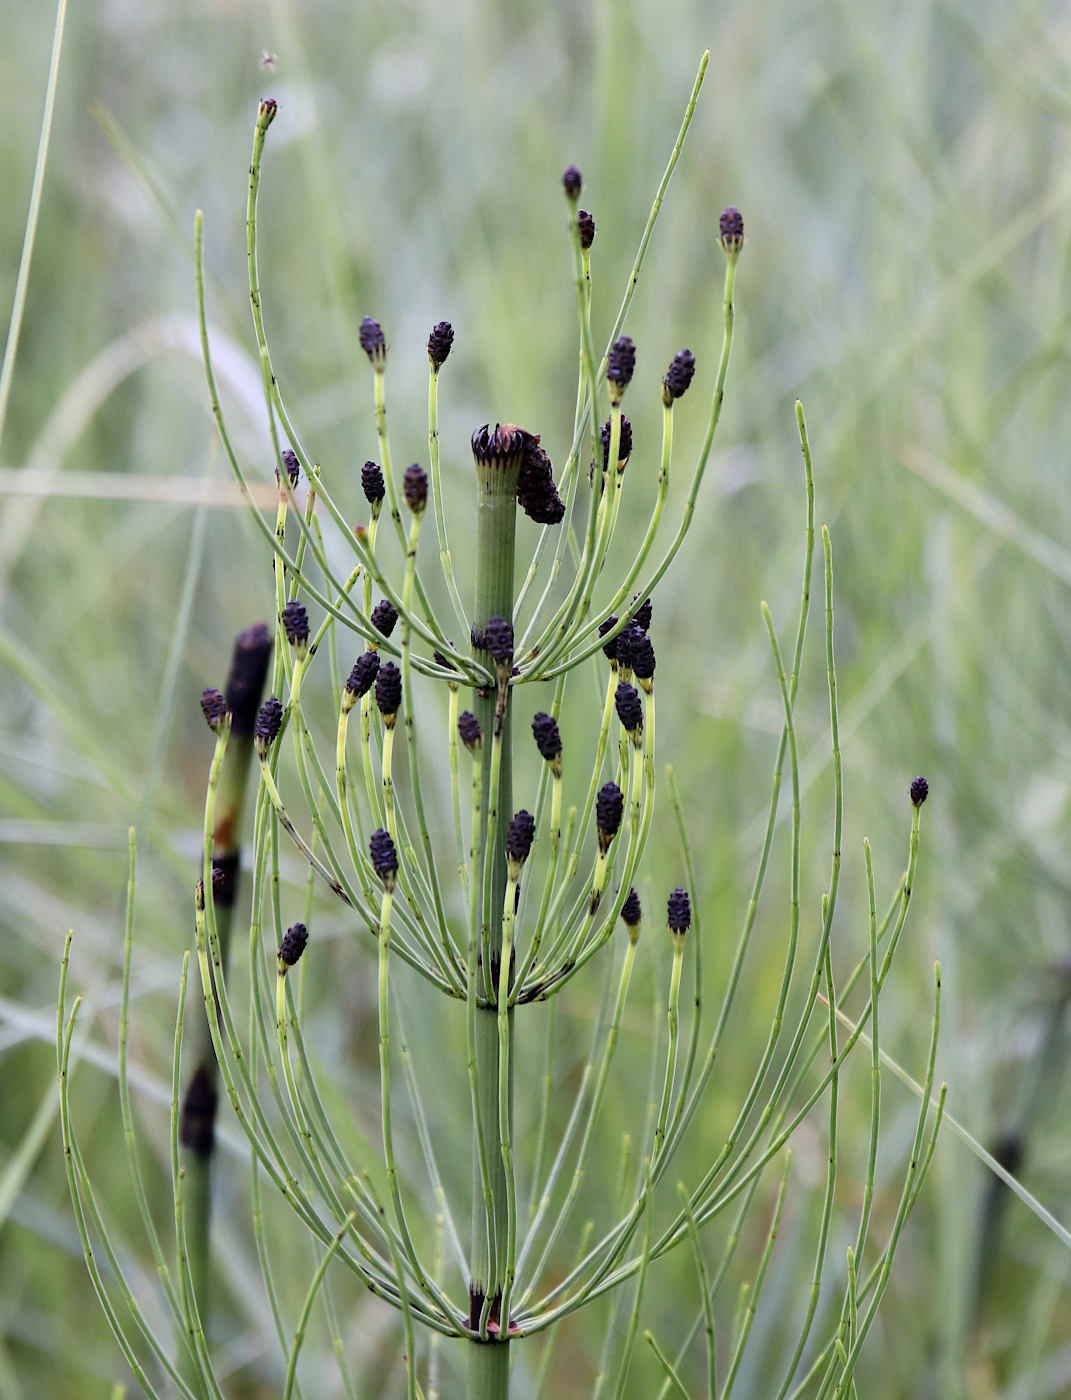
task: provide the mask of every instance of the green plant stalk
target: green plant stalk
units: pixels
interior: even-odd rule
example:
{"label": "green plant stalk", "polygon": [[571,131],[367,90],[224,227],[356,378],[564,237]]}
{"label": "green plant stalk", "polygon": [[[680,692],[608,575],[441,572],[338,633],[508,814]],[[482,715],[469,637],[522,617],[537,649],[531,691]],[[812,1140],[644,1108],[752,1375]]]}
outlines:
{"label": "green plant stalk", "polygon": [[[181,1309],[181,1323],[187,1347],[182,1363],[196,1392],[209,1400],[223,1400],[215,1381],[206,1340],[204,1318],[195,1295],[198,1280],[192,1270],[193,1263],[206,1261],[191,1260],[187,1246],[188,1237],[185,1226],[185,1175],[180,1166],[180,1082],[183,1032],[190,951],[185,951],[177,1010],[172,1069],[171,1123],[170,1136],[173,1202]],[[225,742],[224,734],[220,739],[220,756]]]}
{"label": "green plant stalk", "polygon": [[[632,301],[663,200],[683,148],[710,60],[708,49],[702,55],[694,84],[672,152],[655,195],[619,309],[607,340],[608,349],[619,336]],[[595,417],[598,389],[605,380],[607,357],[604,353],[587,399],[578,415],[573,440],[561,485],[566,486],[579,461],[582,440],[591,415],[592,458],[596,464],[601,460],[598,427]],[[534,645],[529,637],[525,637],[525,654],[539,656],[542,663],[551,636],[556,635],[561,616],[560,610],[549,622]],[[608,615],[627,594],[628,588],[644,562],[641,554],[614,603],[603,616]],[[541,665],[538,672],[539,678],[548,678],[572,668],[572,664],[564,664],[548,674]],[[697,471],[702,474],[713,436],[710,432]],[[571,227],[575,247],[579,248],[574,220]],[[589,312],[581,308],[582,332]],[[601,641],[584,652],[585,657],[598,649]],[[590,363],[584,353],[582,341],[581,354],[583,364]],[[727,367],[728,354],[723,351],[723,369]],[[724,372],[719,379],[719,397],[724,381]],[[578,287],[580,301],[584,301],[584,292]],[[564,537],[559,543],[559,549],[564,549]],[[669,566],[666,560],[659,575]],[[720,396],[716,410],[720,415]],[[735,254],[731,261],[735,268]]]}
{"label": "green plant stalk", "polygon": [[[215,893],[216,920],[224,969],[228,956],[240,855],[240,832],[249,772],[253,756],[253,731],[264,687],[273,640],[265,627],[250,627],[237,637],[225,694],[232,717],[212,827],[211,851],[206,853],[205,878],[211,878],[211,868],[222,871],[222,881]],[[206,1018],[194,1014],[189,1030],[190,1070],[183,1099],[179,1137],[185,1208],[185,1240],[197,1312],[204,1327],[211,1313],[210,1237],[215,1115],[218,1101],[218,1067]]]}
{"label": "green plant stalk", "polygon": [[[692,480],[677,532],[652,574],[637,591],[641,597],[649,596],[674,559],[688,532],[720,419],[724,398],[724,391],[732,345],[735,313],[733,300],[738,253],[733,252],[727,258],[723,298],[724,336],[706,432],[693,473]],[[552,642],[545,634],[529,649],[540,658],[531,671],[531,679],[552,679],[562,672],[573,669],[599,650],[607,639],[596,635],[599,624],[628,599],[644,565],[661,515],[660,496],[643,546],[612,599],[596,613],[588,617],[585,633],[591,632],[595,638],[561,661],[551,661],[560,649],[555,643],[562,639],[559,633]]]}
{"label": "green plant stalk", "polygon": [[136,876],[136,852],[134,830],[129,831],[129,861],[124,936],[121,1003],[119,1030],[118,1085],[127,1156],[135,1197],[160,1281],[173,1315],[177,1317],[179,1309],[178,1296],[152,1215],[137,1152],[133,1106],[130,1092],[128,1051],[130,991],[133,947]]}
{"label": "green plant stalk", "polygon": [[459,971],[463,964],[463,957],[451,934],[443,900],[436,861],[425,812],[417,740],[415,707],[413,698],[409,625],[407,620],[416,578],[416,557],[423,512],[415,512],[411,521],[407,545],[403,601],[405,608],[401,615],[401,653],[403,688],[403,715],[404,733],[409,755],[409,768],[412,798],[426,866],[428,891],[435,915],[435,926],[429,938],[437,953],[440,949],[445,975],[455,984],[459,997],[464,994]]}
{"label": "green plant stalk", "polygon": [[[155,1334],[143,1316],[138,1300],[125,1277],[119,1260],[104,1226],[75,1134],[71,1117],[70,1084],[72,1044],[83,997],[76,997],[68,1016],[66,1005],[66,989],[72,933],[68,932],[62,959],[57,1012],[57,1064],[61,1130],[64,1147],[64,1163],[81,1246],[91,1284],[111,1330],[134,1376],[146,1394],[155,1400],[159,1393],[153,1387],[140,1359],[141,1345],[136,1346],[125,1330],[105,1285],[104,1272],[122,1289],[123,1302],[143,1342],[148,1345],[156,1360],[173,1381],[178,1394],[188,1398],[193,1396],[157,1340]],[[103,1272],[98,1260],[102,1255],[107,1266]],[[97,1240],[92,1237],[91,1228],[96,1232]]]}
{"label": "green plant stalk", "polygon": [[[543,1247],[538,1263],[530,1272],[533,1282],[528,1291],[530,1295],[547,1266],[561,1232],[565,1227],[586,1174],[586,1166],[594,1128],[602,1104],[622,1021],[635,959],[636,945],[630,940],[626,949],[615,1002],[612,1021],[597,1068],[597,1076],[570,1186],[558,1213],[556,1222]],[[535,1239],[546,1210],[550,1205],[553,1187],[579,1121],[589,1077],[596,1069],[597,1040],[601,1033],[601,1025],[596,1028],[591,1052],[569,1122],[562,1136],[558,1154],[544,1188],[538,1211],[533,1210],[529,1232],[521,1253],[521,1264]]]}
{"label": "green plant stalk", "polygon": [[[473,1164],[470,1323],[481,1335],[469,1345],[469,1400],[504,1400],[509,1391],[508,1319],[497,1316],[499,1300],[508,1266],[507,1205],[514,1197],[502,1153],[488,1150],[483,1165],[475,1152]],[[489,988],[495,988],[502,945],[501,917],[508,875],[505,844],[508,816],[512,814],[512,730],[510,688],[506,686],[504,711],[498,716],[496,688],[488,686],[475,692],[474,711],[486,740],[493,735],[498,761],[483,765],[478,844],[483,878],[474,878],[469,898],[484,901],[479,914],[481,947],[488,960],[483,979]],[[513,619],[516,490],[519,465],[494,461],[477,465],[476,579],[474,627],[481,631],[493,616]],[[508,1121],[512,1116],[513,1052],[500,1058],[498,1009],[493,1005],[476,1005],[473,1011],[477,1134],[487,1146],[512,1139],[512,1123],[500,1123],[500,1104]],[[498,1324],[500,1341],[489,1342],[488,1322]],[[484,1168],[489,1176],[490,1206],[485,1203]],[[476,659],[494,668],[488,654],[477,649]],[[508,1030],[512,1030],[513,1008],[506,1009]],[[498,785],[492,792],[492,773]]]}
{"label": "green plant stalk", "polygon": [[438,383],[438,371],[433,365],[429,377],[428,406],[428,438],[432,501],[443,576],[452,602],[457,620],[463,634],[467,626],[463,607],[454,574],[443,505],[441,481],[437,395]]}
{"label": "green plant stalk", "polygon": [[[319,480],[319,468],[313,467],[291,423],[281,396],[264,329],[257,254],[257,209],[261,164],[267,131],[276,114],[276,104],[269,100],[260,102],[249,171],[246,237],[248,281],[255,336],[260,354],[268,423],[278,466],[282,467],[278,427],[280,423],[311,483],[315,479],[318,492],[336,525],[353,541],[365,567],[395,605],[399,605],[366,551],[360,533],[352,534],[350,526]],[[214,413],[229,461],[243,490],[246,485],[224,426],[210,366],[203,298],[203,271],[201,261],[201,213],[197,213],[195,240],[202,345]],[[377,433],[383,455],[383,470],[388,496],[388,504],[403,551],[405,539],[391,471],[386,433],[386,410],[382,363],[374,370]],[[326,579],[340,588],[322,548],[310,534],[307,521],[298,513],[303,539],[308,541]],[[422,637],[463,666],[464,662],[446,640],[433,634],[415,618],[410,622]],[[302,575],[299,562],[293,573],[327,611],[332,612],[331,606]],[[433,616],[419,579],[415,580],[418,597],[427,617]],[[280,485],[285,494],[292,495],[285,473],[280,472]],[[339,615],[339,620],[351,628],[354,623]],[[272,547],[283,558],[278,540]],[[258,516],[259,527],[266,532],[265,522]]]}
{"label": "green plant stalk", "polygon": [[3,435],[28,292],[30,271],[37,231],[54,117],[67,8],[66,0],[59,0],[56,11],[45,98],[33,175],[32,187],[16,281],[12,308],[0,371],[0,439]]}
{"label": "green plant stalk", "polygon": [[687,1191],[682,1182],[678,1184],[678,1193],[681,1199],[682,1207],[689,1229],[689,1239],[695,1264],[701,1301],[707,1356],[707,1384],[709,1400],[716,1400],[717,1388],[716,1345],[716,1335],[711,1284],[699,1238],[699,1232],[692,1213]]}

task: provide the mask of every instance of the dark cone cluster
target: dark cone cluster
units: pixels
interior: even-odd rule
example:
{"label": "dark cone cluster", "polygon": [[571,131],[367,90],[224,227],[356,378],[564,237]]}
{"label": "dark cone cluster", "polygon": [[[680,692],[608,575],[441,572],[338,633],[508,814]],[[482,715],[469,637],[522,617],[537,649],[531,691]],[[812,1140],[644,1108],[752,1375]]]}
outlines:
{"label": "dark cone cluster", "polygon": [[739,210],[732,206],[728,206],[722,213],[719,220],[719,232],[721,245],[727,254],[734,254],[739,252],[743,245],[744,239],[744,223]]}
{"label": "dark cone cluster", "polygon": [[[297,487],[300,470],[299,462],[296,453],[288,448],[281,451],[281,458],[283,466],[286,471],[291,488]],[[279,474],[277,469],[277,478]]]}
{"label": "dark cone cluster", "polygon": [[369,845],[369,852],[373,869],[387,891],[393,890],[397,876],[398,862],[395,846],[389,832],[383,829],[378,829],[371,834]]}
{"label": "dark cone cluster", "polygon": [[629,336],[621,336],[614,343],[609,352],[607,359],[607,380],[610,386],[611,403],[619,402],[635,371],[636,351],[634,343]]}
{"label": "dark cone cluster", "polygon": [[547,712],[539,712],[534,715],[532,722],[532,729],[536,744],[541,757],[555,768],[555,775],[560,777],[562,746],[559,727],[555,719]]}
{"label": "dark cone cluster", "polygon": [[666,407],[670,406],[674,400],[682,397],[691,384],[695,370],[695,360],[689,349],[682,349],[675,356],[663,380],[663,401]]}
{"label": "dark cone cluster", "polygon": [[596,230],[595,220],[591,213],[585,210],[579,210],[577,216],[577,227],[581,249],[586,250],[590,249],[594,241]]}
{"label": "dark cone cluster", "polygon": [[565,505],[559,495],[554,481],[552,464],[548,455],[539,444],[540,440],[537,435],[529,435],[522,458],[517,490],[517,500],[524,512],[537,524],[551,525],[560,523],[565,513]]}
{"label": "dark cone cluster", "polygon": [[596,798],[596,821],[600,853],[605,853],[619,830],[624,808],[624,798],[621,790],[614,782],[608,782],[599,791]]}
{"label": "dark cone cluster", "polygon": [[562,187],[567,197],[573,200],[578,199],[582,186],[582,173],[575,165],[570,165],[564,171],[562,177]]}
{"label": "dark cone cluster", "polygon": [[528,857],[534,840],[535,824],[533,816],[526,809],[521,809],[514,815],[509,824],[506,840],[506,853],[510,863],[518,866],[524,863]]}
{"label": "dark cone cluster", "polygon": [[409,509],[415,514],[422,514],[427,504],[428,488],[428,481],[426,472],[418,464],[414,464],[405,470],[403,481],[403,496]]}
{"label": "dark cone cluster", "polygon": [[530,434],[515,424],[496,425],[493,431],[486,423],[473,433],[471,441],[473,456],[478,463],[486,465],[511,466],[518,466]]}
{"label": "dark cone cluster", "polygon": [[379,322],[370,317],[364,317],[359,328],[359,343],[377,372],[382,372],[385,366],[388,346],[382,328]]}
{"label": "dark cone cluster", "polygon": [[483,633],[483,647],[500,668],[511,666],[514,653],[514,631],[511,623],[496,615],[490,619]]}
{"label": "dark cone cluster", "polygon": [[283,938],[278,950],[278,958],[281,972],[297,963],[305,950],[308,942],[308,932],[306,926],[299,922],[289,927]]}
{"label": "dark cone cluster", "polygon": [[274,644],[274,633],[263,623],[257,623],[241,631],[236,638],[225,693],[227,704],[231,712],[231,733],[248,737],[252,735],[264,688],[272,648]]}
{"label": "dark cone cluster", "polygon": [[627,624],[619,633],[616,639],[616,657],[619,667],[623,671],[630,671],[633,667],[633,653],[636,642],[644,635],[641,630],[634,621]]}
{"label": "dark cone cluster", "polygon": [[642,918],[642,912],[640,900],[634,888],[630,888],[629,893],[621,909],[621,918],[629,929],[630,935],[634,937]]}
{"label": "dark cone cluster", "polygon": [[649,636],[633,622],[631,626],[631,663],[633,674],[647,693],[651,691],[656,664],[655,652]]}
{"label": "dark cone cluster", "polygon": [[454,331],[452,326],[449,322],[441,321],[434,326],[429,336],[427,346],[428,356],[434,371],[438,372],[449,356],[454,337]]}
{"label": "dark cone cluster", "polygon": [[397,624],[398,618],[397,610],[389,600],[384,598],[377,603],[370,616],[371,626],[385,638],[389,638]]}
{"label": "dark cone cluster", "polygon": [[565,507],[555,487],[552,465],[548,456],[539,446],[540,438],[513,424],[497,425],[493,431],[486,423],[474,433],[471,440],[474,459],[480,465],[518,471],[516,493],[518,502],[529,517],[540,524],[557,524],[564,517]]}
{"label": "dark cone cluster", "polygon": [[691,919],[691,910],[689,894],[681,887],[676,887],[669,896],[667,902],[667,922],[669,930],[674,936],[682,936],[690,929]]}
{"label": "dark cone cluster", "polygon": [[400,669],[391,661],[380,666],[375,679],[375,693],[376,703],[386,725],[391,728],[401,703],[402,693],[402,681]]}
{"label": "dark cone cluster", "polygon": [[282,625],[288,641],[293,647],[302,647],[307,643],[309,636],[309,624],[305,608],[295,598],[285,604],[281,616]]}
{"label": "dark cone cluster", "polygon": [[258,754],[263,757],[280,732],[283,715],[283,706],[280,700],[273,695],[261,705],[254,730],[254,740]]}
{"label": "dark cone cluster", "polygon": [[211,730],[218,734],[221,730],[229,712],[225,699],[219,690],[214,688],[206,688],[202,694],[200,704],[206,722]]}
{"label": "dark cone cluster", "polygon": [[[612,663],[616,663],[618,655],[618,642],[620,634],[604,644],[603,649],[604,654]],[[616,615],[610,615],[600,624],[598,629],[600,637],[604,637],[616,626],[618,619]]]}
{"label": "dark cone cluster", "polygon": [[472,712],[466,711],[459,715],[457,723],[458,734],[467,749],[472,752],[479,747],[482,741],[482,731],[478,720]]}
{"label": "dark cone cluster", "polygon": [[[632,454],[633,445],[632,425],[627,415],[622,414],[620,421],[620,431],[616,467],[626,462]],[[602,462],[604,473],[610,469],[609,456],[611,441],[611,420],[607,419],[600,431],[602,446]]]}
{"label": "dark cone cluster", "polygon": [[385,483],[381,467],[376,463],[370,460],[365,462],[361,474],[363,491],[369,504],[376,506],[383,501],[385,493]]}
{"label": "dark cone cluster", "polygon": [[929,785],[927,779],[920,775],[913,780],[910,786],[910,795],[912,803],[915,807],[919,807],[926,801],[929,790]]}
{"label": "dark cone cluster", "polygon": [[641,699],[637,690],[626,682],[621,682],[617,687],[615,693],[615,708],[621,724],[635,742],[642,731],[643,712]]}
{"label": "dark cone cluster", "polygon": [[380,659],[378,651],[370,648],[361,654],[354,665],[345,684],[345,690],[356,699],[362,697],[372,688],[380,667]]}

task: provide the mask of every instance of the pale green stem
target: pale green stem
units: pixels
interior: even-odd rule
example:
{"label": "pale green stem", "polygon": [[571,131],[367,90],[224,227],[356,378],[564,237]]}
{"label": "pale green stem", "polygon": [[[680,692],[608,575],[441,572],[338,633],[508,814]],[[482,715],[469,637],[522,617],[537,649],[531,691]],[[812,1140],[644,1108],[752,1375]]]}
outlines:
{"label": "pale green stem", "polygon": [[[512,710],[509,684],[505,685],[501,710],[495,687],[486,686],[475,694],[474,711],[485,739],[492,738],[492,762],[483,766],[478,847],[482,869],[475,870],[469,900],[483,900],[476,925],[481,929],[480,951],[487,960],[479,982],[491,990],[490,1004],[472,1004],[477,1139],[487,1145],[511,1140],[513,1054],[500,1055],[500,1024],[494,998],[502,952],[501,912],[504,907],[508,872],[505,850],[506,822],[492,814],[512,814]],[[503,1154],[488,1152],[484,1163],[478,1151],[473,1153],[470,1323],[479,1334],[469,1345],[469,1400],[506,1400],[509,1377],[508,1319],[499,1313],[508,1255],[508,1223],[513,1192]],[[520,462],[496,460],[477,464],[476,568],[474,626],[482,630],[495,615],[513,622],[516,486]],[[476,660],[493,670],[495,665],[485,651],[476,651]],[[512,1028],[513,1007],[506,1008],[507,1035]],[[498,1340],[490,1340],[489,1323],[498,1324]],[[485,1199],[485,1167],[491,1200]],[[505,984],[508,989],[511,968],[505,968]]]}

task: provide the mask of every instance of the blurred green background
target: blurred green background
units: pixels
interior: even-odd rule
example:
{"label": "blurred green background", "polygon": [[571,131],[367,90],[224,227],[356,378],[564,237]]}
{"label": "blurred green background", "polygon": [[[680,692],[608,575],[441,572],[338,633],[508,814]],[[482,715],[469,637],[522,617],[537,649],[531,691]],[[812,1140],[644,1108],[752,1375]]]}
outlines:
{"label": "blurred green background", "polygon": [[[559,177],[575,161],[599,229],[592,258],[597,336],[607,333],[704,48],[713,55],[692,132],[666,202],[626,328],[639,346],[632,472],[656,471],[660,376],[677,348],[691,346],[708,385],[721,339],[720,208],[736,203],[748,227],[737,283],[737,336],[721,431],[691,536],[656,600],[661,754],[673,762],[699,864],[712,979],[725,968],[747,897],[781,711],[758,603],[767,598],[786,644],[798,599],[804,499],[792,401],[803,399],[814,452],[819,514],[833,534],[846,813],[844,891],[834,937],[846,963],[865,948],[864,833],[887,898],[905,861],[911,777],[930,778],[916,905],[883,1013],[886,1048],[917,1073],[925,1053],[932,960],[944,967],[945,1018],[940,1060],[952,1114],[983,1142],[1013,1138],[1023,1184],[1060,1219],[1071,1220],[1065,1006],[1071,995],[1071,872],[1068,860],[1071,520],[1068,352],[1071,213],[1071,10],[1051,0],[715,3],[378,3],[106,0],[70,8],[28,294],[0,449],[0,918],[0,1394],[101,1395],[124,1373],[87,1283],[68,1204],[54,1110],[54,995],[64,935],[73,927],[72,978],[88,998],[77,1102],[84,1149],[135,1258],[145,1255],[125,1189],[113,1076],[128,826],[138,828],[139,871],[133,1055],[152,1140],[165,1163],[170,1044],[180,952],[188,944],[208,743],[196,697],[223,678],[235,632],[272,612],[270,562],[249,520],[230,504],[197,505],[199,480],[226,481],[196,348],[191,222],[204,209],[210,310],[226,409],[249,472],[268,481],[271,468],[244,290],[245,173],[258,98],[277,98],[261,193],[261,274],[276,369],[310,452],[339,481],[375,453],[368,372],[354,332],[369,313],[387,328],[395,461],[425,459],[426,331],[449,318],[458,335],[440,394],[450,518],[465,530],[468,436],[478,423],[513,420],[539,432],[556,463],[569,447],[575,387],[575,314]],[[1020,1203],[1008,1204],[999,1237],[978,1257],[988,1177],[947,1130],[860,1379],[868,1397],[1051,1397],[1071,1393],[1070,1254]],[[1,0],[0,308],[11,306],[30,195],[54,17],[50,6]],[[798,719],[806,780],[805,913],[812,934],[828,869],[831,780],[820,617],[815,618]],[[272,1394],[254,1265],[238,1206],[225,1236],[233,1287],[235,1394]],[[360,1065],[364,990],[328,1017],[327,1043]],[[681,879],[669,812],[655,835],[653,891]],[[889,1079],[890,1162],[902,1148],[913,1099]],[[705,426],[699,396],[677,412],[682,469]],[[772,997],[758,970],[754,1024],[740,1024],[739,1076]],[[806,1250],[781,1265],[779,1308],[807,1278]],[[784,907],[763,917],[775,970]],[[848,1209],[859,1204],[851,1160],[837,1187]],[[385,1355],[400,1346],[391,1320],[374,1313]],[[635,522],[645,519],[651,494],[637,485]],[[583,1356],[586,1334],[577,1323],[566,1346]]]}

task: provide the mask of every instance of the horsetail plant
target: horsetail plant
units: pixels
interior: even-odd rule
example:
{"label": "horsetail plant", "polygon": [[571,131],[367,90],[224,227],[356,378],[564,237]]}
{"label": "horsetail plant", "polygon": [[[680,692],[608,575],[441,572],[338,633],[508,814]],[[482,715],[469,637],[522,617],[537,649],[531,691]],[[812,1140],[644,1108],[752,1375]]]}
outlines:
{"label": "horsetail plant", "polygon": [[[280,495],[274,524],[252,509],[274,563],[275,646],[269,697],[257,710],[273,638],[265,628],[251,630],[264,669],[241,702],[207,689],[201,707],[215,738],[194,922],[206,1046],[192,1049],[184,963],[175,1042],[175,1086],[192,1069],[185,1100],[175,1097],[174,1203],[176,1263],[143,1212],[176,1341],[158,1338],[110,1240],[71,1121],[70,1069],[77,1005],[67,1011],[64,958],[57,1029],[62,1116],[71,1194],[94,1285],[136,1380],[149,1395],[222,1396],[215,1351],[223,1324],[213,1288],[207,1174],[191,1175],[211,1137],[217,1079],[251,1152],[256,1221],[269,1194],[288,1205],[313,1249],[311,1277],[296,1320],[286,1318],[269,1235],[255,1227],[279,1352],[258,1363],[285,1396],[300,1394],[303,1348],[314,1316],[325,1317],[344,1390],[355,1396],[334,1289],[347,1275],[398,1315],[402,1338],[394,1393],[492,1400],[546,1392],[551,1343],[562,1323],[587,1308],[606,1330],[601,1369],[569,1394],[648,1394],[632,1371],[648,1280],[661,1259],[683,1245],[696,1274],[674,1355],[645,1330],[665,1394],[731,1396],[760,1310],[790,1175],[790,1139],[823,1104],[830,1148],[809,1288],[769,1395],[846,1397],[902,1231],[930,1162],[944,1099],[933,1095],[937,1010],[909,1165],[885,1240],[877,1241],[873,1205],[880,1117],[878,1003],[911,901],[925,780],[914,781],[908,869],[881,916],[867,847],[869,949],[837,986],[831,936],[839,889],[842,792],[832,628],[832,550],[823,529],[827,677],[835,786],[830,880],[816,919],[800,909],[800,776],[794,719],[815,539],[810,447],[798,404],[807,512],[801,607],[789,661],[765,612],[783,720],[757,873],[713,1018],[705,1010],[703,891],[681,823],[682,884],[644,862],[655,814],[657,690],[651,595],[678,553],[695,511],[723,405],[744,221],[728,207],[716,233],[725,257],[722,345],[712,375],[684,348],[660,375],[624,328],[651,232],[688,128],[707,62],[705,57],[604,353],[596,353],[592,292],[593,215],[577,207],[584,181],[573,165],[562,176],[578,298],[579,388],[558,469],[542,435],[506,421],[475,428],[470,441],[476,513],[471,580],[460,577],[447,534],[446,482],[457,478],[458,445],[438,432],[440,379],[465,346],[446,321],[428,336],[428,467],[394,468],[386,424],[391,352],[383,326],[366,316],[356,333],[372,372],[361,520],[349,513],[346,472],[317,466],[290,418],[264,333],[257,259],[257,197],[264,144],[277,104],[260,104],[250,171],[247,244],[251,302]],[[749,956],[782,804],[788,806],[790,859],[785,943],[776,1008],[749,1087],[714,1140],[704,1115]],[[375,990],[378,1147],[338,1116],[339,1098],[315,1052],[308,978],[341,938]],[[846,1264],[831,1258],[840,1081],[846,1060],[861,1040],[871,1048],[872,1106],[864,1205]],[[647,958],[659,997],[649,1092],[618,1094],[628,1118],[615,1185],[596,1154],[638,963]],[[250,863],[248,965],[238,971],[230,934],[236,854],[218,836],[236,828],[237,744],[260,764]],[[599,1002],[585,1063],[564,1114],[555,1100],[555,1016],[567,993]],[[452,1109],[431,1103],[402,1026],[414,1006],[435,1028],[436,1058],[453,1067],[460,1092]],[[707,428],[680,499],[674,495],[673,419],[703,393]],[[622,500],[645,493],[639,459],[656,468],[641,544],[622,549]],[[755,1260],[737,1258],[744,1224],[771,1172],[778,1180]],[[247,484],[216,394],[204,305],[198,218],[199,289],[207,380],[222,441],[239,484]],[[661,398],[661,448],[637,441],[622,401]],[[127,1087],[124,1031],[120,1080],[135,1189],[145,1199]],[[466,1180],[446,1160],[445,1125],[471,1147]],[[541,527],[529,559],[518,561],[517,510]],[[723,1295],[734,1266],[750,1275],[738,1308]],[[534,686],[539,697],[528,742],[517,710]],[[707,1258],[711,1222],[728,1223],[716,1267]],[[573,698],[594,677],[602,700],[583,708]],[[849,1021],[843,1002],[862,979],[864,1002]],[[702,1332],[707,1364],[697,1372],[690,1352]],[[300,896],[287,876],[295,861],[308,877]],[[684,1150],[702,1132],[708,1142],[701,1161]],[[434,528],[438,569],[428,567],[427,530]],[[129,902],[126,968],[128,988],[134,903]],[[306,1393],[328,1393],[316,1368]],[[421,1170],[434,1207],[421,1207]]]}

